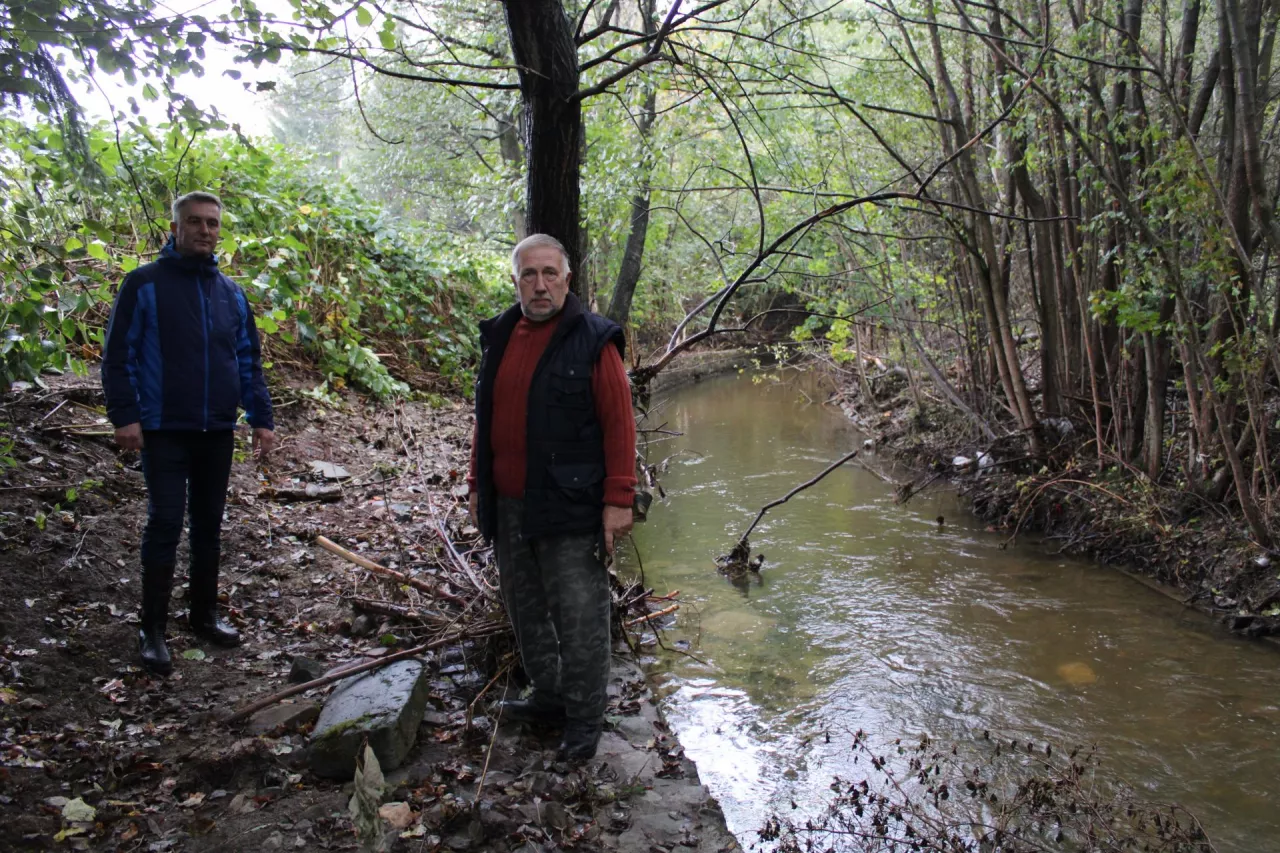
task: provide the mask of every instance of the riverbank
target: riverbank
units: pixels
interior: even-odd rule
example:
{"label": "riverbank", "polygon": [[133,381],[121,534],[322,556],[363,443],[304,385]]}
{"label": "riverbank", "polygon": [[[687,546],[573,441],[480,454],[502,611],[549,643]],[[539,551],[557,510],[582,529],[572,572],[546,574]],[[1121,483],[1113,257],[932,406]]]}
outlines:
{"label": "riverbank", "polygon": [[[320,688],[262,712],[242,727],[219,723],[231,710],[281,690],[298,668],[323,670],[417,644],[412,622],[376,613],[378,600],[393,608],[401,591],[380,586],[367,574],[315,544],[323,535],[373,561],[408,569],[429,564],[444,534],[458,544],[475,538],[465,514],[465,477],[470,435],[469,407],[457,400],[372,408],[351,395],[326,402],[307,393],[315,379],[298,377],[276,389],[281,446],[267,470],[256,473],[238,446],[224,526],[222,590],[245,643],[229,651],[198,645],[186,630],[180,591],[172,604],[169,633],[176,671],[167,681],[148,676],[136,667],[137,549],[146,506],[138,460],[113,448],[95,381],[59,381],[51,390],[29,389],[0,400],[15,463],[0,479],[0,753],[0,819],[7,844],[19,849],[190,850],[357,849],[348,803],[352,784],[319,778],[309,769],[307,736],[328,688]],[[505,686],[498,680],[510,643],[461,639],[424,656],[430,695],[414,748],[399,769],[387,768],[386,823],[390,850],[535,850],[550,845],[644,853],[653,850],[723,851],[736,846],[692,766],[659,717],[656,701],[624,648],[618,648],[606,733],[596,760],[575,768],[554,761],[556,734],[493,723],[486,708]],[[353,612],[351,601],[361,595],[373,604]],[[469,550],[462,556],[478,564],[483,554]]]}
{"label": "riverbank", "polygon": [[869,438],[875,451],[915,471],[915,488],[942,477],[952,482],[977,515],[1010,538],[1037,538],[1055,554],[1085,557],[1151,579],[1185,603],[1209,614],[1235,632],[1250,637],[1280,636],[1280,575],[1275,555],[1251,542],[1244,520],[1224,502],[1205,499],[1178,482],[1154,484],[1138,470],[1115,459],[1099,460],[1093,451],[1092,434],[1065,418],[1045,426],[1051,445],[1046,457],[1032,457],[1019,434],[986,439],[961,412],[934,397],[923,383],[912,393],[904,374],[885,373],[869,399],[854,378],[843,377],[832,400]]}

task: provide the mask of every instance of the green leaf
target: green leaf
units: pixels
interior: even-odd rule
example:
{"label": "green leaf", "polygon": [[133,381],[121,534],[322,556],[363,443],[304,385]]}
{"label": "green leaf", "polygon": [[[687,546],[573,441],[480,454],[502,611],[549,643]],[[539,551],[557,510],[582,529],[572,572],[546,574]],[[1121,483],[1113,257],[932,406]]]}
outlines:
{"label": "green leaf", "polygon": [[373,22],[373,15],[368,9],[368,8],[362,5],[356,10],[356,19],[359,26],[366,27],[370,26]]}
{"label": "green leaf", "polygon": [[396,47],[396,36],[394,31],[389,29],[382,29],[379,34],[379,39],[383,48],[387,50],[394,50]]}
{"label": "green leaf", "polygon": [[93,258],[104,261],[108,260],[108,253],[106,245],[101,240],[95,240],[86,247],[88,254]]}
{"label": "green leaf", "polygon": [[81,248],[85,245],[81,240],[74,236],[69,236],[64,243],[64,250],[69,253]]}
{"label": "green leaf", "polygon": [[183,652],[182,657],[188,660],[198,661],[205,660],[207,656],[205,652],[197,647]]}

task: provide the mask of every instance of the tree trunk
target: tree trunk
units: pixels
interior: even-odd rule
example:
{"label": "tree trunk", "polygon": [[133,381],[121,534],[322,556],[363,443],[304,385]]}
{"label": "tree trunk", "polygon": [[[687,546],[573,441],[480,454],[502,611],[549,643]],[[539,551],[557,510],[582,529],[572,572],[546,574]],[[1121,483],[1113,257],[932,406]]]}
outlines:
{"label": "tree trunk", "polygon": [[[1010,404],[1017,415],[1020,427],[1026,432],[1033,453],[1040,454],[1043,450],[1037,420],[1021,368],[1012,329],[1008,300],[1008,287],[1004,264],[1005,258],[997,248],[994,230],[986,213],[974,212],[967,217],[979,254],[970,257],[981,294],[983,307],[992,336],[992,353]],[[926,11],[935,67],[935,80],[943,95],[944,140],[947,140],[948,153],[955,150],[954,139],[966,140],[973,136],[964,121],[962,107],[947,68],[933,10],[930,6]],[[984,211],[987,207],[977,176],[970,148],[959,153],[954,165],[958,187],[963,192],[965,204],[976,211]]]}
{"label": "tree trunk", "polygon": [[565,246],[574,275],[573,291],[580,296],[589,292],[588,281],[582,262],[583,252],[579,184],[583,139],[583,128],[580,101],[574,97],[579,89],[579,70],[573,24],[558,0],[509,0],[504,5],[514,61],[518,68],[524,113],[522,132],[528,167],[527,182],[527,226],[529,233],[546,233],[558,239]]}
{"label": "tree trunk", "polygon": [[[504,118],[499,121],[498,132],[499,148],[503,161],[513,173],[519,174],[523,166],[524,157],[520,143],[518,125],[517,121],[509,121]],[[517,241],[529,235],[525,204],[518,204],[513,207],[511,214],[511,225]]]}
{"label": "tree trunk", "polygon": [[[650,215],[650,179],[653,163],[649,148],[649,133],[656,118],[656,90],[653,82],[646,79],[644,101],[636,122],[639,133],[640,181],[630,203],[629,231],[607,314],[610,319],[622,326],[627,326],[633,297],[642,269],[643,257]],[[653,38],[656,32],[654,0],[647,0],[643,5],[644,26],[646,34]]]}

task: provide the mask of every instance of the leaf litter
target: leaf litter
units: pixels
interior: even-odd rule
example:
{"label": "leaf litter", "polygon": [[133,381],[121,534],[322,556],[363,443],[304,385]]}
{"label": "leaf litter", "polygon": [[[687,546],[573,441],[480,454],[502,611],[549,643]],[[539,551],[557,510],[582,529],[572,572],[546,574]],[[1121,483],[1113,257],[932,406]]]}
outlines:
{"label": "leaf litter", "polygon": [[[599,776],[601,768],[571,768],[553,762],[554,734],[527,733],[490,755],[493,726],[484,710],[517,666],[499,601],[491,557],[467,517],[465,504],[471,421],[465,404],[372,406],[351,397],[332,410],[286,389],[279,400],[281,446],[265,472],[246,464],[247,436],[239,436],[224,525],[220,590],[226,613],[246,638],[239,650],[203,648],[187,630],[184,571],[178,572],[168,634],[176,669],[165,681],[136,666],[137,554],[146,507],[138,455],[117,452],[106,437],[69,435],[35,428],[62,396],[101,403],[94,384],[66,377],[40,399],[30,394],[0,402],[0,418],[13,425],[17,461],[40,457],[58,467],[21,465],[0,473],[0,595],[24,605],[0,614],[0,825],[18,848],[259,851],[265,849],[352,849],[357,833],[343,786],[312,776],[306,765],[307,723],[253,738],[220,723],[232,710],[285,688],[295,660],[306,659],[331,669],[443,637],[450,641],[424,657],[432,674],[429,708],[409,762],[385,781],[387,799],[372,809],[393,851],[409,844],[513,850],[525,844],[595,847],[603,831],[621,832],[626,823],[600,819],[626,781]],[[614,580],[619,621],[651,612],[652,590]],[[319,535],[400,577],[372,572],[316,546]],[[655,748],[664,771],[679,775],[679,748],[666,737]],[[609,714],[634,712],[642,685],[635,682],[614,699]],[[305,499],[308,485],[342,491],[336,502]],[[539,819],[537,806],[551,798],[559,806],[554,824]],[[74,523],[37,525],[57,507]],[[298,700],[323,701],[328,687],[307,692]]]}

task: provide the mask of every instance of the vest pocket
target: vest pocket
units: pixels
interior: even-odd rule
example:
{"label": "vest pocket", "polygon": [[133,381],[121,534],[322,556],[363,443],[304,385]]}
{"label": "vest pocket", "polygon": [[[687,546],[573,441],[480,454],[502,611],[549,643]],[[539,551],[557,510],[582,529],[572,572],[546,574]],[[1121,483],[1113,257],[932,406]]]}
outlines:
{"label": "vest pocket", "polygon": [[590,375],[580,376],[571,369],[568,373],[552,373],[548,379],[548,405],[579,409],[587,409],[591,406],[590,385]]}
{"label": "vest pocket", "polygon": [[554,465],[549,468],[550,477],[559,491],[566,497],[575,501],[586,501],[593,500],[595,492],[600,492],[602,501],[602,484],[605,472],[603,465],[596,463],[577,463]]}

